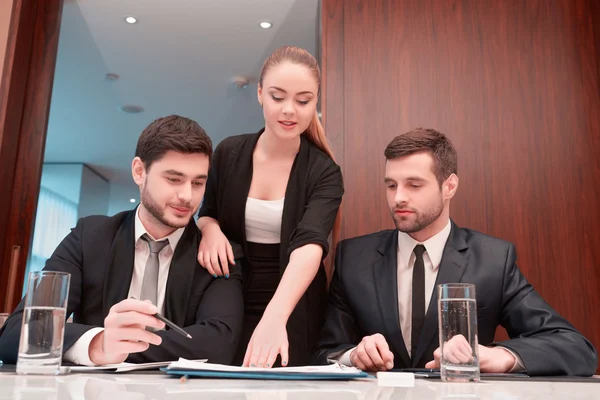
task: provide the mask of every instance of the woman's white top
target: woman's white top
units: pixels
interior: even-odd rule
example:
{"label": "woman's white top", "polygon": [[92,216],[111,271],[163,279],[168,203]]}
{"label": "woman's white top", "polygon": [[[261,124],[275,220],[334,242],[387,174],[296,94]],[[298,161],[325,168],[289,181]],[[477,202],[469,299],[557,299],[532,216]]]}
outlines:
{"label": "woman's white top", "polygon": [[250,242],[266,244],[276,244],[280,243],[280,236],[284,202],[284,198],[277,200],[262,200],[249,197],[247,199],[245,214],[245,226],[246,240]]}

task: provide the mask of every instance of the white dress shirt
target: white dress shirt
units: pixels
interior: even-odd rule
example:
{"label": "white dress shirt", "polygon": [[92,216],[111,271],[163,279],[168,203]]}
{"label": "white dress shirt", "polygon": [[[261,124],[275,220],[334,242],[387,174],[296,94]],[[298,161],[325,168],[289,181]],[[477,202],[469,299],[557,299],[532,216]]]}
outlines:
{"label": "white dress shirt", "polygon": [[447,225],[437,234],[422,243],[415,240],[408,233],[398,232],[398,248],[397,252],[398,268],[397,280],[398,294],[398,305],[400,325],[403,338],[409,357],[411,357],[412,309],[412,287],[413,269],[416,257],[413,251],[417,245],[422,244],[426,250],[423,255],[425,280],[425,310],[427,312],[431,299],[445,245],[451,232],[451,225],[449,219]]}
{"label": "white dress shirt", "polygon": [[[185,229],[186,228],[179,228],[165,238],[156,239],[149,234],[141,221],[139,217],[139,206],[136,211],[134,232],[135,236],[134,268],[129,291],[127,297],[140,298],[142,285],[146,262],[150,254],[149,244],[141,237],[146,234],[153,240],[168,240],[169,245],[164,247],[158,254],[159,262],[158,290],[157,295],[157,309],[162,313],[164,306],[164,302],[168,277],[171,261],[173,257],[175,249]],[[89,346],[93,338],[99,333],[103,331],[103,328],[92,328],[83,334],[65,354],[64,359],[76,364],[90,366],[94,365],[89,358]]]}

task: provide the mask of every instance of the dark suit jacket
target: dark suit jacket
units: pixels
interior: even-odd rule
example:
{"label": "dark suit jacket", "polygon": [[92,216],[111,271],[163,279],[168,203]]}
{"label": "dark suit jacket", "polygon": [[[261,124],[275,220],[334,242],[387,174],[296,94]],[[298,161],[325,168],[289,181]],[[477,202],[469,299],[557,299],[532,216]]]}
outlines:
{"label": "dark suit jacket", "polygon": [[[344,191],[341,171],[338,165],[326,154],[309,141],[302,134],[300,148],[293,165],[286,190],[282,219],[280,250],[280,271],[283,275],[292,251],[307,244],[317,244],[323,247],[323,259],[327,255],[329,248],[328,240]],[[239,244],[246,251],[245,222],[245,207],[252,179],[253,167],[252,156],[257,142],[264,129],[257,133],[234,136],[227,138],[218,145],[214,153],[209,174],[205,196],[198,217],[208,216],[218,220],[222,231],[230,241]],[[304,365],[308,363],[324,319],[327,296],[327,282],[324,267],[322,263],[318,273],[288,320],[287,330],[289,343],[290,365]],[[244,261],[241,263],[244,283],[249,282],[251,270]],[[239,343],[245,347],[248,343]]]}
{"label": "dark suit jacket", "polygon": [[397,282],[397,230],[388,230],[340,242],[336,256],[336,267],[330,289],[329,304],[325,323],[315,357],[318,363],[327,363],[327,359],[337,356],[358,344],[364,336],[380,333],[384,335],[394,355],[395,368],[422,367],[433,358],[433,352],[439,346],[438,325],[437,285],[443,283],[472,283],[476,285],[478,331],[478,340],[481,345],[492,345],[497,325],[504,326],[511,340],[497,343],[519,355],[530,375],[593,375],[597,366],[597,354],[592,344],[546,303],[527,281],[516,265],[516,256],[513,244],[467,229],[462,229],[452,223],[451,233],[445,247],[420,340],[414,359],[409,359],[399,324]]}
{"label": "dark suit jacket", "polygon": [[[241,274],[233,272],[229,279],[215,279],[197,263],[197,251],[201,233],[191,219],[176,247],[169,271],[164,304],[164,316],[189,332],[193,339],[186,338],[169,329],[156,333],[163,338],[161,346],[151,346],[147,351],[130,355],[126,361],[134,363],[176,360],[180,357],[191,359],[207,358],[214,363],[231,363],[241,332],[243,317],[243,304]],[[102,327],[111,307],[127,297],[133,273],[135,244],[134,239],[135,210],[120,213],[112,217],[93,216],[80,219],[77,225],[61,243],[47,262],[44,270],[69,272],[71,276],[68,303],[67,316],[73,313],[73,323],[66,323],[63,352],[67,351],[85,332],[94,327]],[[20,335],[23,306],[23,300],[0,331],[0,359],[7,363],[16,363]]]}

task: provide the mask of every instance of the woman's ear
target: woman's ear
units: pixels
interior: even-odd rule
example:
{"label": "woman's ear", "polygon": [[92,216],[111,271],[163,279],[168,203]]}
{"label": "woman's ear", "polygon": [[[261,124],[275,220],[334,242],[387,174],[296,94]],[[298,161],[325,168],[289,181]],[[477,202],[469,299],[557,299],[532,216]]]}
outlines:
{"label": "woman's ear", "polygon": [[258,85],[257,92],[257,98],[260,105],[262,108],[263,103],[262,102],[262,89],[260,85]]}

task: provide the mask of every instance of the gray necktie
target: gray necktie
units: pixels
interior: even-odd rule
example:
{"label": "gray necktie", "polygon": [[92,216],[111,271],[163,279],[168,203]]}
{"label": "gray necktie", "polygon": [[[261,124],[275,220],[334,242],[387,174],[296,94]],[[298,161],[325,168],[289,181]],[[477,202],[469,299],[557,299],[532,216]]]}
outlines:
{"label": "gray necktie", "polygon": [[159,262],[158,253],[168,244],[168,240],[156,241],[152,240],[149,236],[145,235],[142,238],[148,243],[150,250],[150,254],[147,260],[144,272],[140,298],[142,300],[150,300],[155,305],[157,305],[158,289]]}

